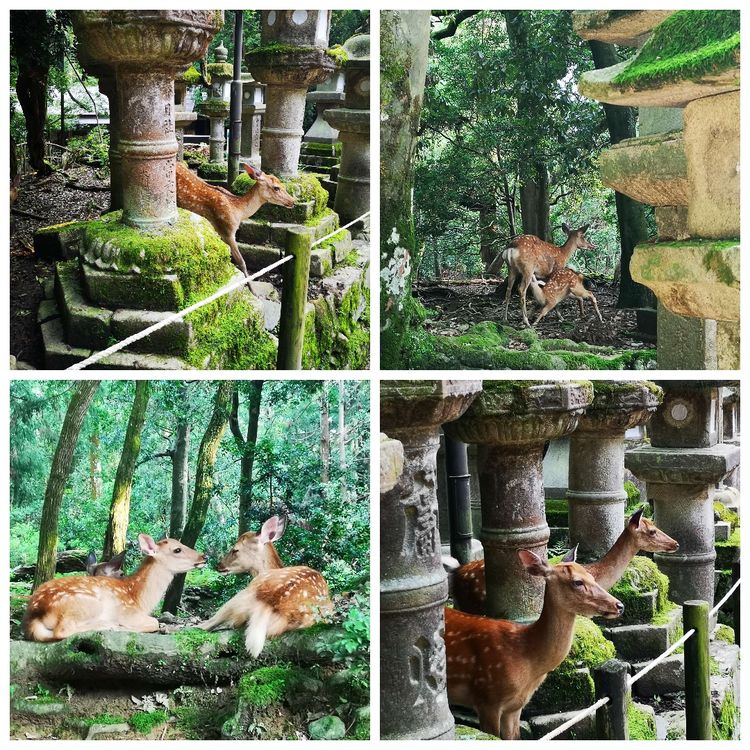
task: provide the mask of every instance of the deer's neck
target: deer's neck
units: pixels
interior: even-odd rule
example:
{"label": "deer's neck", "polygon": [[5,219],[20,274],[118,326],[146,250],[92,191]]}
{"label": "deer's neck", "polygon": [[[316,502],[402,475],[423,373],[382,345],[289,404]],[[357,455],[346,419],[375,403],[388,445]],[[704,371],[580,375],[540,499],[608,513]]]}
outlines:
{"label": "deer's neck", "polygon": [[567,264],[567,262],[575,250],[576,246],[575,242],[572,238],[568,238],[563,245],[558,247],[558,254],[560,257],[560,263],[563,265]]}
{"label": "deer's neck", "polygon": [[278,554],[273,544],[274,543],[267,543],[264,548],[264,554],[262,566],[257,572],[256,575],[267,571],[285,567]]}
{"label": "deer's neck", "polygon": [[261,195],[260,186],[256,183],[245,195],[238,199],[238,205],[240,217],[240,222],[252,216],[267,202]]}
{"label": "deer's neck", "polygon": [[556,603],[548,585],[546,586],[543,609],[538,620],[527,628],[526,635],[529,658],[539,676],[556,668],[565,658],[569,652],[573,639],[576,615],[562,608]]}
{"label": "deer's neck", "polygon": [[173,579],[175,575],[166,567],[151,557],[147,557],[134,574],[125,579],[129,586],[131,595],[143,611],[149,613],[153,610],[162,598]]}
{"label": "deer's neck", "polygon": [[610,588],[619,580],[627,566],[638,552],[638,545],[631,537],[626,527],[610,550],[598,561],[585,566],[594,577],[597,583],[606,590]]}

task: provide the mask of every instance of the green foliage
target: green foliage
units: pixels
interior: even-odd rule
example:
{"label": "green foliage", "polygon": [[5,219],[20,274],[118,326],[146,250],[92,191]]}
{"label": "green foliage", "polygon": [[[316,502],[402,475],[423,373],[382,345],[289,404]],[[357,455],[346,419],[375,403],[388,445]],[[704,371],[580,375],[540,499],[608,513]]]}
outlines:
{"label": "green foliage", "polygon": [[90,726],[98,724],[106,725],[123,724],[127,724],[128,720],[124,717],[106,713],[102,713],[91,717],[85,717],[82,721],[85,726]]}
{"label": "green foliage", "polygon": [[228,167],[226,163],[203,162],[198,168],[198,176],[204,179],[223,180],[227,180]]}
{"label": "green foliage", "polygon": [[266,707],[283,699],[290,681],[299,668],[286,664],[278,664],[273,666],[263,667],[241,677],[238,686],[238,695],[252,705],[260,707]]}
{"label": "green foliage", "polygon": [[103,125],[97,125],[83,137],[71,138],[68,142],[68,148],[71,150],[73,158],[78,162],[95,166],[109,166],[109,147],[110,143],[109,134],[109,129]]}
{"label": "green foliage", "polygon": [[718,717],[714,718],[712,735],[713,739],[722,740],[731,740],[735,739],[735,733],[739,720],[739,707],[736,702],[735,696],[733,690],[728,690],[725,695],[720,708]]}
{"label": "green foliage", "polygon": [[726,507],[722,502],[715,500],[713,504],[714,514],[720,520],[730,524],[732,531],[740,525],[740,519],[738,514],[734,511]]}
{"label": "green foliage", "polygon": [[148,734],[156,727],[166,722],[169,718],[167,712],[160,709],[150,712],[138,712],[132,715],[129,720],[130,725],[136,733],[144,735]]}
{"label": "green foliage", "polygon": [[657,740],[655,719],[653,715],[646,711],[638,704],[630,700],[627,707],[627,719],[629,735],[629,740]]}

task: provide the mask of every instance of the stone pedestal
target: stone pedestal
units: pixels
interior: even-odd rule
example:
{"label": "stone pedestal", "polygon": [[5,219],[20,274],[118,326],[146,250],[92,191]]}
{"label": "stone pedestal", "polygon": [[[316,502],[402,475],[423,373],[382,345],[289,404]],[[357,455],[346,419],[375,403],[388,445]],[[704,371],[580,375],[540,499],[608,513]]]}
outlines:
{"label": "stone pedestal", "polygon": [[[349,57],[345,65],[345,81],[346,107],[329,109],[323,113],[324,119],[338,130],[342,146],[341,166],[339,170],[334,207],[344,223],[348,223],[368,211],[370,207],[370,142],[369,131],[370,113],[369,109],[370,91],[370,41],[369,34],[352,37],[343,45]],[[363,222],[369,227],[369,219]]]}
{"label": "stone pedestal", "polygon": [[345,97],[344,90],[344,74],[340,71],[335,71],[329,79],[307,94],[307,101],[315,104],[316,114],[316,119],[303,137],[303,142],[331,144],[338,140],[338,132],[324,119],[323,115],[328,109],[342,105]]}
{"label": "stone pedestal", "polygon": [[714,485],[739,464],[739,447],[720,443],[722,414],[719,393],[720,382],[704,381],[663,381],[664,400],[652,419],[650,426],[651,444],[628,452],[625,458],[626,466],[637,476],[647,482],[649,498],[654,502],[655,524],[680,543],[679,552],[670,554],[655,553],[654,558],[660,568],[670,579],[670,598],[678,604],[694,598],[714,603],[714,517],[711,496]]}
{"label": "stone pedestal", "polygon": [[624,507],[627,496],[623,488],[624,476],[625,432],[632,427],[646,423],[660,402],[661,392],[654,384],[632,381],[594,381],[594,398],[570,439],[568,505],[570,546],[579,545],[579,555],[584,559],[599,559],[613,546],[623,529]]}
{"label": "stone pedestal", "polygon": [[485,560],[488,615],[525,622],[535,620],[542,610],[544,580],[526,574],[517,556],[518,549],[529,549],[545,559],[549,530],[545,517],[542,469],[544,443],[573,431],[593,396],[591,384],[569,383],[537,383],[520,381],[483,381],[484,390],[460,420],[444,426],[445,433],[460,441],[479,444],[479,473],[482,509],[482,539]]}
{"label": "stone pedestal", "polygon": [[311,11],[261,11],[261,47],[246,54],[246,64],[255,79],[267,85],[266,94],[266,111],[262,133],[261,154],[263,170],[283,178],[297,176],[306,97],[308,88],[327,79],[337,67],[334,57],[326,51],[331,11],[315,10]]}
{"label": "stone pedestal", "polygon": [[381,738],[391,740],[452,739],[454,723],[447,703],[443,605],[447,597],[447,580],[440,561],[440,541],[437,524],[437,501],[435,489],[436,455],[441,423],[458,418],[481,389],[481,381],[433,381],[383,381],[381,388],[381,427],[389,437],[402,443],[404,455],[403,473],[393,487],[381,495],[381,653],[389,655],[380,661],[381,699]]}
{"label": "stone pedestal", "polygon": [[242,127],[241,148],[242,160],[259,169],[261,164],[260,148],[262,120],[266,110],[265,101],[265,86],[255,81],[250,73],[242,73]]}

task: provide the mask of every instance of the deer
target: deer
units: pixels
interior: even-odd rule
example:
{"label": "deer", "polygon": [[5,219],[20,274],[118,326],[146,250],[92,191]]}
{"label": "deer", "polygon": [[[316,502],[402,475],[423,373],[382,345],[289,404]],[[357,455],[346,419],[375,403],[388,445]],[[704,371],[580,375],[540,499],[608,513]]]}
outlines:
{"label": "deer", "polygon": [[[524,325],[529,326],[526,308],[526,291],[533,278],[540,280],[546,280],[557,270],[564,267],[575,250],[580,248],[594,250],[595,246],[587,240],[584,236],[590,225],[584,225],[577,229],[571,228],[564,222],[561,227],[568,237],[562,247],[547,242],[534,235],[521,235],[512,239],[508,247],[501,253],[502,259],[507,263],[509,271],[505,297],[504,323],[507,322],[510,297],[516,281],[520,279],[520,297]],[[495,267],[497,258],[490,267]]]}
{"label": "deer", "polygon": [[210,185],[196,175],[184,163],[177,163],[176,172],[177,205],[207,219],[230,249],[232,260],[245,276],[249,276],[245,261],[236,242],[235,235],[240,223],[252,216],[266,203],[292,208],[296,205],[296,200],[291,196],[278,178],[264,173],[248,164],[244,164],[245,171],[256,182],[244,196],[238,196],[223,187]]}
{"label": "deer", "polygon": [[306,566],[285,567],[274,546],[286,529],[286,517],[273,516],[264,522],[259,533],[244,532],[217,566],[218,573],[249,573],[255,577],[248,586],[223,605],[211,618],[196,626],[207,631],[226,626],[236,629],[245,626],[245,649],[256,659],[265,646],[266,640],[286,632],[309,627],[332,613],[333,607],[326,581],[318,571]]}
{"label": "deer", "polygon": [[114,556],[108,561],[97,562],[96,554],[93,551],[89,553],[86,562],[86,571],[88,576],[104,576],[116,578],[122,578],[126,575],[122,569],[126,552],[124,551]]}
{"label": "deer", "polygon": [[23,621],[23,629],[26,639],[41,642],[59,641],[77,633],[92,631],[120,630],[146,633],[159,631],[159,621],[149,615],[162,598],[175,575],[206,566],[206,556],[169,537],[157,542],[147,534],[141,533],[138,537],[140,548],[146,557],[134,574],[120,578],[104,576],[72,576],[50,580],[38,587],[31,596]]}
{"label": "deer", "polygon": [[577,299],[579,305],[580,319],[584,318],[584,310],[583,299],[590,299],[600,323],[603,321],[596,298],[590,290],[589,282],[580,274],[568,267],[558,268],[544,283],[533,277],[530,286],[534,297],[541,309],[531,327],[535,327],[543,317],[556,308],[563,300],[572,295]]}
{"label": "deer", "polygon": [[[659,552],[672,553],[679,549],[678,542],[662,531],[653,523],[642,515],[646,507],[641,507],[632,514],[612,548],[598,561],[584,566],[604,589],[608,590],[618,582],[631,560],[640,552]],[[485,560],[475,560],[459,567],[454,573],[451,584],[453,604],[463,612],[477,614],[486,614]]]}
{"label": "deer", "polygon": [[584,567],[576,562],[576,548],[568,552],[559,564],[552,566],[530,550],[519,549],[518,556],[527,574],[544,578],[545,584],[543,607],[539,617],[532,625],[462,613],[450,608],[445,608],[445,634],[448,699],[450,703],[466,706],[477,711],[481,730],[507,740],[520,739],[520,713],[551,670],[555,669],[566,657],[572,644],[576,616],[616,618],[623,614],[624,604],[604,590]]}

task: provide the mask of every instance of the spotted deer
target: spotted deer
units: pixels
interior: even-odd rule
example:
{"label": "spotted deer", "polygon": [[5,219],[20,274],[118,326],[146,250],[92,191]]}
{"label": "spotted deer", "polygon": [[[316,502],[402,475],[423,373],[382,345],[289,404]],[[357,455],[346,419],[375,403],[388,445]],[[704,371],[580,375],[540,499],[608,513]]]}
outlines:
{"label": "spotted deer", "polygon": [[122,569],[126,552],[124,551],[114,556],[108,561],[97,562],[96,554],[93,551],[89,553],[86,562],[86,571],[89,576],[104,576],[116,578],[121,578],[126,575]]}
{"label": "spotted deer", "polygon": [[120,630],[139,632],[156,632],[159,628],[159,622],[149,615],[162,598],[175,575],[206,566],[206,556],[169,537],[156,543],[148,534],[139,534],[140,549],[147,557],[134,574],[120,578],[101,576],[73,576],[46,581],[32,594],[23,620],[23,628],[26,639],[44,642],[61,640],[77,633],[89,631]]}
{"label": "spotted deer", "polygon": [[546,280],[557,270],[564,267],[577,248],[594,250],[595,246],[587,240],[584,236],[590,225],[584,225],[577,229],[570,228],[566,223],[561,226],[568,237],[562,246],[555,245],[532,235],[521,235],[512,239],[509,245],[502,253],[502,259],[507,263],[509,271],[505,300],[504,322],[507,322],[510,297],[516,281],[520,280],[520,297],[524,325],[529,326],[526,308],[526,292],[534,277],[539,280]]}
{"label": "spotted deer", "polygon": [[617,618],[624,612],[624,605],[605,591],[585,568],[575,562],[576,549],[569,552],[558,565],[552,566],[529,550],[519,550],[518,555],[527,573],[545,579],[544,603],[539,619],[529,625],[463,613],[450,608],[445,608],[445,633],[448,699],[450,703],[468,707],[477,711],[481,730],[507,740],[520,739],[520,713],[549,672],[557,667],[566,657],[572,644],[576,616]]}
{"label": "spotted deer", "polygon": [[287,520],[274,516],[265,521],[259,533],[249,532],[243,533],[216,568],[221,573],[249,573],[254,576],[250,584],[221,607],[214,616],[197,626],[202,629],[213,630],[225,625],[236,629],[246,626],[245,641],[247,651],[255,658],[262,652],[266,639],[289,631],[308,627],[331,613],[333,609],[327,584],[320,572],[305,566],[284,567],[273,543],[283,536]]}
{"label": "spotted deer", "polygon": [[232,258],[236,266],[247,276],[248,272],[244,259],[236,242],[235,235],[240,223],[253,215],[266,203],[270,203],[292,209],[296,202],[278,178],[264,173],[248,164],[244,165],[245,170],[255,183],[245,196],[237,196],[222,187],[209,185],[190,171],[184,164],[178,162],[176,170],[177,206],[207,218],[224,242],[229,245]]}
{"label": "spotted deer", "polygon": [[[608,590],[620,579],[629,563],[640,551],[673,553],[679,548],[679,544],[650,521],[643,517],[643,507],[633,513],[612,548],[598,561],[584,566],[600,585]],[[452,596],[454,604],[458,609],[466,613],[485,614],[486,610],[485,566],[483,560],[477,560],[458,567],[452,578]]]}
{"label": "spotted deer", "polygon": [[583,299],[590,299],[599,321],[603,322],[596,298],[587,286],[587,282],[582,275],[568,267],[557,269],[545,282],[540,282],[533,276],[530,286],[534,297],[541,309],[531,327],[536,326],[543,317],[553,310],[565,299],[569,296],[573,296],[578,300],[580,317],[584,317]]}

